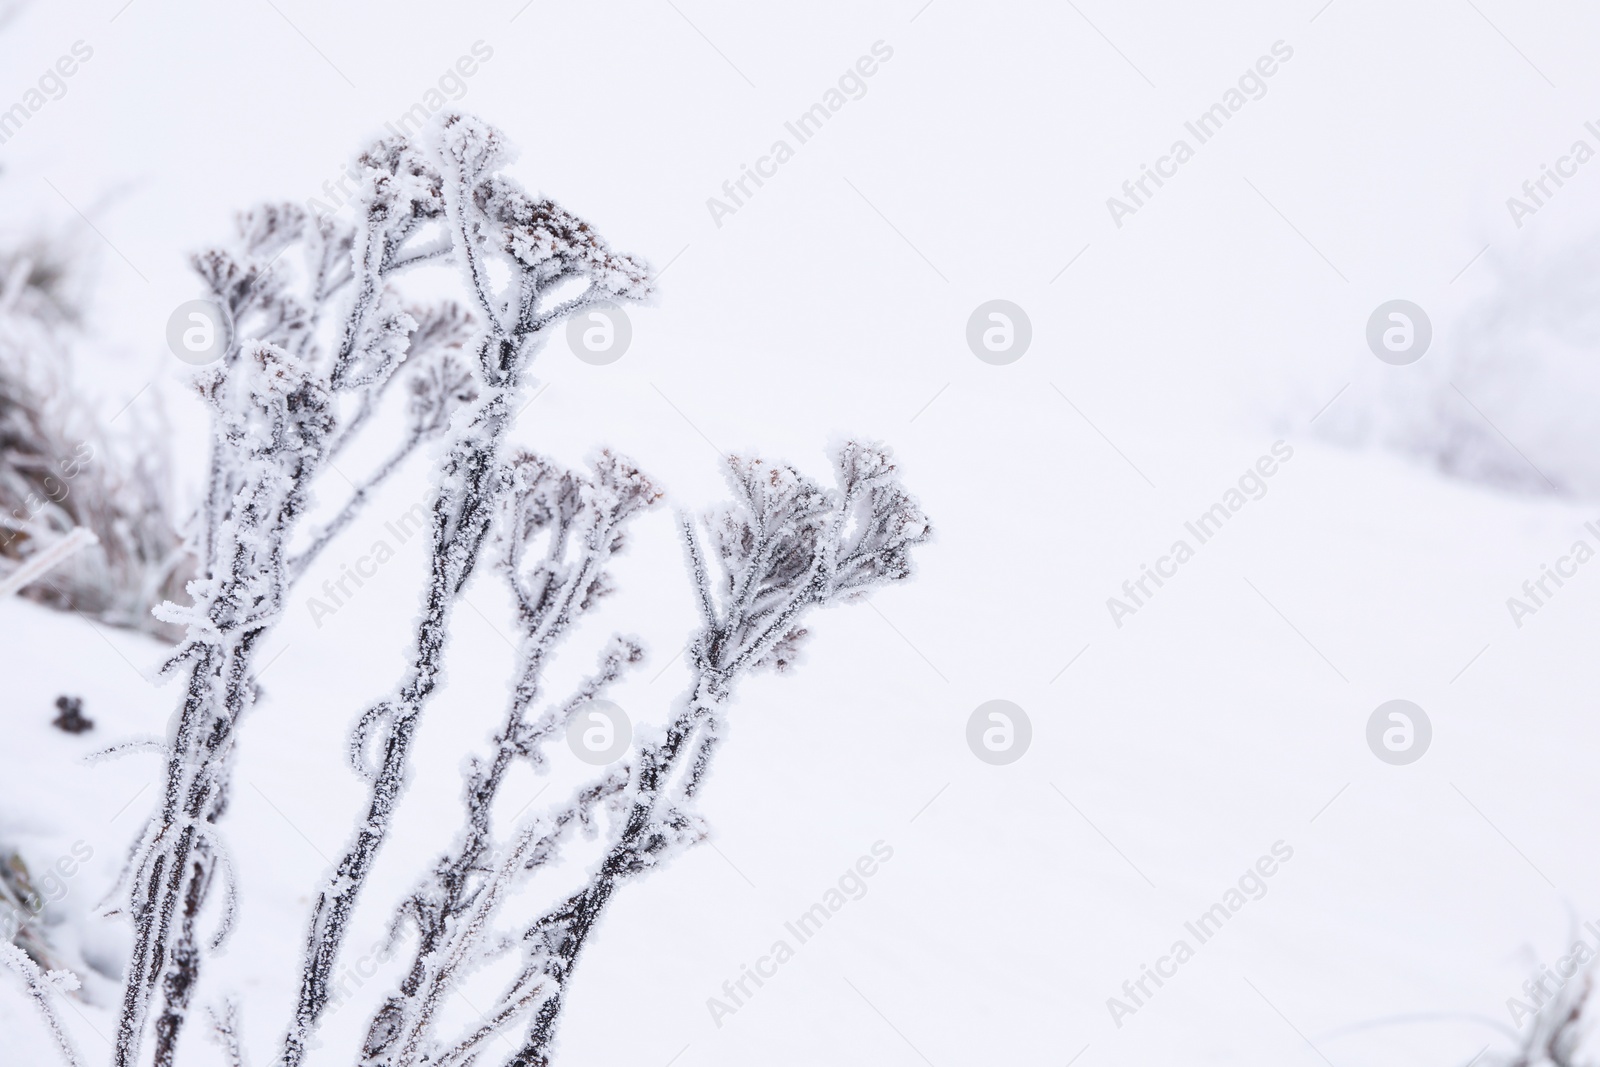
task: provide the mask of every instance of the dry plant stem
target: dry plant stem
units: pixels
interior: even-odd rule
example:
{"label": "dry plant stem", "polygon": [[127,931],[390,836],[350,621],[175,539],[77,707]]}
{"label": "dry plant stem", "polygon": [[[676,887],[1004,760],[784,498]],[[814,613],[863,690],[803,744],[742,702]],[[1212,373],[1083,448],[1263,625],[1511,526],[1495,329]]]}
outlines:
{"label": "dry plant stem", "polygon": [[235,1000],[229,999],[223,1005],[220,1011],[215,1008],[210,1009],[213,1041],[219,1046],[227,1067],[245,1067],[241,1037],[239,1033],[238,1008]]}
{"label": "dry plant stem", "polygon": [[494,395],[471,420],[480,433],[452,445],[441,493],[433,506],[433,555],[423,613],[417,628],[411,665],[394,698],[369,709],[362,717],[362,730],[385,725],[378,765],[372,775],[368,806],[354,837],[313,906],[307,956],[294,1023],[285,1041],[282,1063],[300,1064],[309,1038],[330,998],[332,977],[351,913],[389,830],[407,768],[410,748],[423,706],[436,687],[454,603],[474,567],[491,518],[487,484],[493,477],[494,456],[505,434],[508,405],[505,395]]}
{"label": "dry plant stem", "polygon": [[[548,1053],[564,1003],[567,986],[580,954],[620,882],[637,871],[642,857],[650,851],[650,837],[662,831],[655,818],[665,783],[675,771],[683,754],[697,748],[691,743],[711,719],[718,700],[710,696],[708,684],[698,684],[686,710],[677,717],[658,751],[641,760],[634,800],[622,832],[589,885],[531,926],[523,935],[529,939],[558,928],[561,934],[541,968],[551,988],[536,1010],[530,1032],[522,1048],[506,1062],[507,1067],[545,1067],[550,1062]],[[685,786],[685,796],[692,795],[692,786]],[[700,750],[703,757],[709,757],[709,747]],[[703,772],[706,764],[701,760],[698,770]]]}
{"label": "dry plant stem", "polygon": [[38,964],[19,948],[7,942],[0,942],[0,965],[18,975],[40,1015],[67,1067],[82,1067],[82,1061],[73,1043],[67,1034],[51,1002],[52,985],[57,981],[64,981],[68,989],[76,988],[76,980],[64,971],[53,971],[46,974]]}
{"label": "dry plant stem", "polygon": [[[494,857],[489,822],[490,806],[516,753],[516,744],[506,744],[504,732],[490,766],[472,781],[473,794],[469,800],[468,825],[455,853],[442,862],[430,889],[439,895],[425,906],[418,900],[411,906],[418,919],[421,934],[413,963],[397,994],[389,998],[372,1021],[363,1055],[362,1064],[387,1064],[392,1051],[402,1063],[416,1055],[433,1017],[434,1009],[468,963],[487,922],[510,883],[520,859],[536,844],[545,851],[556,846],[571,820],[558,819],[554,828],[542,837],[528,832],[511,852],[512,859],[477,885],[476,877]],[[564,710],[569,714],[602,692],[620,673],[620,655],[598,675],[588,680]],[[529,664],[535,676],[543,665]],[[521,726],[520,710],[511,712]]]}
{"label": "dry plant stem", "polygon": [[[311,221],[298,207],[269,206],[242,216],[239,254],[215,250],[196,257],[196,267],[236,329],[221,362],[201,373],[196,384],[212,410],[213,444],[208,487],[196,527],[203,574],[189,585],[192,607],[163,604],[158,617],[186,628],[185,640],[163,669],[188,671],[184,697],[164,749],[167,757],[161,801],[135,846],[122,880],[135,933],[114,1046],[115,1067],[136,1065],[147,1028],[153,1031],[149,1065],[171,1067],[201,971],[199,922],[218,874],[228,882],[220,928],[209,942],[218,948],[232,926],[234,892],[217,824],[227,808],[234,742],[240,722],[258,697],[253,663],[264,637],[285,609],[289,584],[288,545],[305,511],[313,482],[328,462],[342,394],[361,402],[380,392],[408,356],[416,366],[449,359],[460,338],[442,333],[411,349],[419,323],[399,308],[387,283],[371,288],[365,301],[355,303],[336,359],[323,358],[313,331],[321,308],[349,282],[336,265],[356,241],[376,252],[378,277],[392,273],[388,265],[427,217],[426,175],[406,171],[403,146],[382,143],[368,156],[362,228],[351,235],[327,220]],[[312,281],[304,300],[271,267],[295,243],[305,246]],[[147,1026],[151,1003],[159,991],[162,1000],[152,1026]],[[429,323],[450,317],[442,312],[419,312]]]}
{"label": "dry plant stem", "polygon": [[[241,527],[267,531],[266,559],[261,559],[244,543],[235,543],[213,597],[197,597],[196,610],[205,609],[204,621],[191,619],[189,640],[168,666],[190,665],[189,682],[169,756],[161,809],[152,821],[131,873],[135,940],[116,1043],[117,1067],[133,1063],[138,1051],[146,1006],[159,985],[163,994],[151,1064],[170,1066],[200,963],[195,927],[210,881],[217,849],[211,827],[226,807],[229,758],[236,725],[253,700],[255,685],[250,666],[254,651],[283,604],[280,545],[304,498],[290,475],[285,493],[285,467],[269,463],[258,480],[239,489],[239,507],[229,510]],[[289,452],[287,467],[300,468],[316,445],[318,417],[292,430],[287,396],[267,415],[272,424],[266,448],[281,450],[280,441],[292,437],[300,447]],[[301,397],[314,412],[323,406]]]}
{"label": "dry plant stem", "polygon": [[[458,113],[446,115],[441,123],[438,151],[442,211],[446,214],[455,257],[486,322],[475,349],[480,400],[469,416],[454,423],[432,512],[432,562],[410,663],[394,695],[369,707],[358,720],[351,758],[370,783],[368,802],[353,839],[336,863],[313,906],[298,999],[279,1057],[283,1067],[297,1067],[331,997],[333,975],[353,910],[389,831],[407,773],[410,750],[420,715],[437,685],[454,605],[476,567],[498,501],[501,448],[516,408],[523,370],[544,329],[605,298],[639,299],[650,291],[644,264],[613,254],[590,228],[549,201],[535,201],[495,172],[507,153],[501,133]],[[493,257],[511,269],[512,283],[507,298],[493,292],[485,259]],[[573,280],[587,283],[575,297],[549,307],[551,295]],[[368,766],[367,749],[376,740],[376,765]]]}
{"label": "dry plant stem", "polygon": [[[839,492],[825,492],[790,468],[734,457],[729,464],[737,501],[706,521],[724,576],[713,580],[692,521],[682,524],[702,620],[702,627],[690,644],[695,680],[663,736],[641,744],[635,764],[611,773],[626,780],[610,848],[585,886],[520,930],[525,959],[520,972],[486,1016],[508,1021],[531,1008],[528,1036],[506,1067],[546,1067],[575,966],[617,888],[707,836],[700,818],[690,811],[720,738],[723,713],[738,677],[760,666],[786,669],[805,633],[799,619],[812,607],[856,598],[872,587],[902,580],[910,575],[910,550],[929,539],[928,524],[915,502],[900,487],[887,449],[851,442],[835,454]],[[428,1051],[427,1062],[435,1067],[465,1064],[482,1053],[478,1046],[495,1028],[481,1027],[445,1049]],[[395,1067],[414,1067],[419,1043]],[[613,788],[604,778],[595,788]]]}
{"label": "dry plant stem", "polygon": [[[610,590],[605,565],[623,545],[622,525],[660,498],[660,492],[632,466],[608,453],[599,455],[592,481],[525,454],[509,463],[505,477],[510,484],[501,522],[502,569],[513,589],[523,636],[518,649],[518,668],[504,722],[496,736],[494,754],[486,761],[473,760],[464,795],[465,823],[453,852],[440,860],[434,872],[411,897],[402,913],[418,925],[419,945],[410,971],[370,1024],[363,1064],[412,1063],[426,1037],[437,1003],[478,952],[484,929],[516,868],[514,863],[491,875],[492,808],[507,771],[518,758],[527,758],[539,772],[547,768],[539,746],[564,730],[578,710],[604,692],[626,667],[641,660],[642,650],[632,642],[615,637],[601,658],[600,668],[567,699],[530,724],[525,715],[539,693],[544,666],[574,621]],[[548,854],[580,812],[575,809],[557,818],[550,833],[524,832],[513,855],[536,846],[538,854]],[[544,534],[547,552],[530,567],[525,566],[525,543]],[[584,810],[600,795],[579,804]]]}

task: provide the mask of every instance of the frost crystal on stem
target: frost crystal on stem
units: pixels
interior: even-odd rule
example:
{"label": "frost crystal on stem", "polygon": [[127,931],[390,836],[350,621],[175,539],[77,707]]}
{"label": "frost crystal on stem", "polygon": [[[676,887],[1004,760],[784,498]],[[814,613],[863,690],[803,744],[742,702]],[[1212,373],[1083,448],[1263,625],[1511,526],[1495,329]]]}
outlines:
{"label": "frost crystal on stem", "polygon": [[[452,850],[407,901],[401,917],[415,923],[420,937],[415,959],[399,990],[387,999],[369,1028],[363,1064],[413,1063],[424,1045],[439,1000],[485,953],[489,921],[525,856],[550,857],[568,828],[588,821],[587,813],[608,791],[589,789],[554,819],[530,823],[498,865],[492,831],[492,807],[510,767],[521,758],[543,773],[549,766],[540,746],[563,733],[580,709],[600,695],[643,652],[633,641],[615,636],[602,653],[599,668],[571,694],[530,721],[527,712],[539,696],[544,668],[574,621],[612,588],[604,566],[624,545],[623,525],[662,496],[659,490],[634,467],[607,451],[596,458],[592,477],[562,470],[526,452],[510,459],[501,479],[506,488],[498,527],[501,569],[512,589],[522,634],[509,704],[489,759],[472,759],[465,784],[465,824]],[[529,548],[539,543],[545,550],[530,558]]]}
{"label": "frost crystal on stem", "polygon": [[[465,337],[463,315],[449,306],[406,311],[388,277],[406,262],[406,248],[439,212],[424,169],[404,166],[405,152],[382,145],[367,157],[364,223],[353,230],[287,205],[269,205],[241,215],[237,245],[195,256],[194,266],[231,325],[233,340],[219,362],[198,374],[194,385],[212,413],[211,454],[202,502],[191,534],[198,574],[187,586],[192,605],[162,604],[155,614],[186,634],[163,671],[188,675],[183,697],[165,743],[166,766],[161,801],[137,841],[120,883],[135,935],[112,1058],[117,1067],[134,1067],[148,1029],[154,1037],[149,1064],[170,1067],[202,963],[199,923],[217,873],[230,877],[217,824],[227,807],[235,732],[257,698],[256,657],[265,636],[284,611],[289,584],[329,535],[312,533],[309,548],[292,558],[289,546],[308,509],[317,478],[365,419],[405,362],[415,378],[449,365]],[[423,389],[410,434],[377,480],[446,423],[459,395]],[[330,347],[321,336],[325,316],[353,287],[345,327]],[[234,892],[229,884],[211,948],[219,947],[232,923]],[[350,262],[357,243],[367,256],[359,287]],[[366,498],[360,489],[333,527]],[[150,1024],[150,1005],[159,993],[160,1007]],[[296,259],[301,261],[299,284],[290,276]]]}
{"label": "frost crystal on stem", "polygon": [[17,974],[22,981],[64,1061],[70,1067],[82,1067],[82,1061],[73,1043],[63,1027],[51,1002],[51,990],[66,993],[78,988],[78,980],[69,972],[62,970],[45,971],[19,947],[0,940],[0,964]]}
{"label": "frost crystal on stem", "polygon": [[[330,999],[332,979],[350,916],[387,834],[405,778],[411,744],[421,713],[437,685],[454,605],[475,569],[501,495],[509,489],[501,468],[501,446],[515,414],[526,366],[548,328],[604,299],[643,299],[651,289],[644,263],[613,252],[588,225],[549,200],[535,200],[495,171],[508,160],[508,150],[501,132],[461,113],[445,114],[426,167],[437,166],[437,182],[424,183],[430,207],[446,219],[441,242],[416,257],[450,256],[458,266],[484,324],[475,343],[476,401],[451,423],[432,511],[432,557],[410,664],[395,691],[363,712],[352,742],[352,762],[370,781],[369,803],[354,836],[314,903],[296,1012],[283,1043],[281,1064],[293,1067],[302,1061],[306,1045]],[[365,292],[370,262],[383,263],[383,256],[369,247],[356,249],[357,275]],[[499,271],[509,273],[510,283],[498,290],[493,280]],[[351,335],[363,325],[352,318]]]}
{"label": "frost crystal on stem", "polygon": [[[928,521],[898,481],[888,449],[850,441],[833,454],[838,489],[825,490],[790,466],[735,456],[728,463],[735,500],[708,516],[702,524],[720,569],[716,577],[706,560],[694,520],[681,522],[702,621],[688,648],[695,675],[666,730],[641,742],[635,760],[610,769],[569,805],[522,827],[511,855],[518,869],[537,870],[554,860],[553,849],[530,849],[545,827],[586,818],[594,797],[609,796],[612,813],[605,857],[580,890],[532,921],[519,924],[523,960],[518,974],[485,1015],[487,1023],[453,1043],[426,1048],[429,1064],[440,1067],[472,1062],[484,1040],[525,1012],[531,1012],[527,1037],[505,1067],[547,1067],[566,991],[581,952],[617,888],[705,838],[707,832],[692,803],[708,772],[736,680],[758,667],[782,671],[792,666],[805,631],[800,622],[811,608],[859,598],[871,588],[905,579],[911,574],[910,550],[930,537]],[[418,1046],[409,1046],[394,1064],[418,1064]]]}
{"label": "frost crystal on stem", "polygon": [[[912,551],[930,532],[884,446],[849,441],[832,454],[836,486],[824,488],[790,466],[735,456],[727,461],[733,500],[700,519],[679,520],[700,620],[687,646],[693,680],[659,727],[636,730],[633,754],[602,768],[558,804],[496,831],[495,808],[513,767],[549,772],[548,746],[644,657],[634,639],[614,634],[570,692],[546,695],[546,669],[576,623],[613,589],[608,571],[631,523],[663,495],[630,461],[603,449],[580,471],[506,444],[530,362],[551,328],[601,301],[645,299],[652,287],[645,264],[612,251],[585,223],[499,174],[509,155],[501,133],[461,113],[444,113],[426,143],[383,139],[362,155],[356,225],[311,218],[294,206],[268,206],[241,216],[238,247],[201,254],[194,262],[229,323],[230,347],[195,383],[212,416],[212,453],[190,542],[197,565],[188,608],[166,602],[157,615],[186,636],[164,669],[187,680],[165,743],[115,746],[113,755],[153,746],[166,760],[162,798],[133,849],[119,885],[135,932],[113,1055],[114,1067],[170,1067],[201,976],[203,949],[222,945],[237,912],[234,872],[222,834],[239,726],[259,699],[257,655],[296,582],[424,442],[439,440],[431,498],[431,552],[408,663],[396,687],[359,714],[347,755],[369,790],[351,839],[312,902],[294,1012],[277,1051],[280,1067],[299,1067],[334,996],[332,980],[353,913],[394,820],[420,718],[438,686],[454,609],[485,555],[510,587],[519,635],[509,699],[488,751],[467,761],[460,832],[403,902],[390,930],[418,933],[412,962],[371,1019],[357,1062],[363,1067],[463,1067],[483,1060],[486,1038],[516,1025],[526,1034],[507,1067],[546,1067],[576,964],[616,890],[708,836],[696,806],[739,677],[762,667],[782,671],[795,664],[809,612],[909,577]],[[318,479],[377,418],[393,383],[404,376],[410,396],[399,436],[316,524],[308,520]],[[473,1030],[440,1036],[440,1004],[489,961],[517,949],[515,976]],[[514,894],[535,876],[554,874],[573,835],[599,841],[600,861],[543,914],[512,915]],[[455,267],[462,302],[419,306],[402,297],[399,276],[426,263]],[[211,1030],[228,1064],[244,1062],[236,1003],[226,998],[213,1010]]]}

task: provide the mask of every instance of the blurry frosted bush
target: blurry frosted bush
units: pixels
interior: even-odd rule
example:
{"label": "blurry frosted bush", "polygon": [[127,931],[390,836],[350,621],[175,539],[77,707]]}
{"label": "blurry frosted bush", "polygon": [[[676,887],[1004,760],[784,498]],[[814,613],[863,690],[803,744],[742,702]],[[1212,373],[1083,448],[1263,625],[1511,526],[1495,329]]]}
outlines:
{"label": "blurry frosted bush", "polygon": [[111,422],[81,390],[73,374],[86,341],[80,329],[81,271],[71,245],[37,238],[0,247],[0,582],[80,528],[96,539],[21,588],[21,594],[62,610],[76,610],[107,623],[175,638],[178,630],[151,617],[150,608],[166,599],[179,600],[193,565],[179,535],[171,499],[171,478],[163,434],[132,409]]}
{"label": "blurry frosted bush", "polygon": [[1434,346],[1417,364],[1389,367],[1373,359],[1361,366],[1349,390],[1314,425],[1323,436],[1348,444],[1376,444],[1414,458],[1451,477],[1512,492],[1588,499],[1600,497],[1600,290],[1600,249],[1583,243],[1554,253],[1529,254],[1517,262],[1498,264],[1491,292],[1454,320],[1436,321]]}

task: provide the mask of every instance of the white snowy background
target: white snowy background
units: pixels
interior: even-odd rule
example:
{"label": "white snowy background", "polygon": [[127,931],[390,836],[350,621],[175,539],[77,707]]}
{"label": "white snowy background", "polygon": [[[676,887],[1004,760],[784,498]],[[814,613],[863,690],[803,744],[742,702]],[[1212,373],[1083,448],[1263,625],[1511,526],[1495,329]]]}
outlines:
{"label": "white snowy background", "polygon": [[[1582,248],[1600,223],[1600,160],[1589,163],[1519,229],[1504,204],[1598,120],[1600,19],[1587,4],[1471,0],[1142,3],[834,2],[775,7],[703,1],[429,3],[107,1],[33,5],[0,35],[0,107],[82,39],[94,56],[0,151],[6,229],[48,228],[93,253],[96,363],[77,383],[111,417],[127,405],[165,405],[185,472],[196,467],[204,423],[163,340],[168,314],[197,293],[186,256],[227,233],[233,210],[267,198],[306,201],[479,40],[494,49],[459,99],[522,146],[515,173],[663,271],[658,306],[632,311],[633,347],[615,365],[587,366],[556,336],[532,368],[544,390],[520,419],[517,439],[573,462],[600,443],[626,451],[692,509],[722,497],[717,450],[751,448],[824,474],[824,444],[844,432],[889,440],[938,532],[914,582],[817,618],[801,670],[746,683],[703,804],[714,840],[620,894],[575,981],[557,1062],[572,1065],[1457,1064],[1510,1044],[1506,1000],[1600,911],[1595,839],[1600,562],[1588,565],[1518,629],[1505,603],[1600,518],[1600,499],[1516,493],[1455,479],[1380,443],[1473,341],[1474,316],[1524,298],[1585,320]],[[342,758],[352,717],[398,677],[426,554],[414,541],[320,628],[299,609],[272,635],[265,699],[245,727],[227,832],[246,887],[240,931],[204,981],[241,992],[247,1048],[265,1063],[289,1016],[308,901],[364,794]],[[83,764],[96,746],[163,729],[178,696],[147,681],[161,646],[12,598],[0,604],[0,837],[42,868],[83,840],[95,855],[71,880],[53,936],[105,961],[125,950],[121,926],[90,916],[153,799],[154,759]],[[379,941],[390,909],[456,828],[460,756],[485,738],[502,700],[511,615],[497,587],[480,581],[457,616],[448,685],[427,711],[411,790],[345,956],[352,965]],[[1460,420],[1485,419],[1506,460],[1597,488],[1595,347],[1547,322],[1524,331],[1535,378],[1517,396],[1461,382]],[[678,656],[693,615],[668,513],[645,518],[616,573],[625,593],[583,632],[637,631],[651,659],[615,697],[637,719],[660,721],[687,673]],[[1136,616],[1114,626],[1105,603],[1281,439],[1295,456]],[[1294,56],[1137,214],[1114,226],[1105,203],[1280,40]],[[1294,858],[1136,1014],[1114,1025],[1107,1004],[1280,839]],[[879,840],[894,858],[737,1013],[714,1024],[706,1005]],[[894,57],[736,213],[716,223],[705,205],[880,40]],[[1366,349],[1366,317],[1394,297],[1425,307],[1436,335],[1421,363],[1391,368]],[[986,766],[966,748],[967,717],[989,699],[1014,700],[1032,719],[1032,748],[1011,766]],[[1389,767],[1366,748],[1367,716],[1394,697],[1426,708],[1435,736],[1423,760]],[[316,565],[301,597],[359,555],[425,488],[419,459]],[[1032,347],[1009,367],[980,363],[963,336],[973,308],[1000,297],[1031,317]],[[11,981],[0,982],[0,1065],[49,1063],[39,1023]],[[315,1064],[343,1065],[399,958],[331,1016]],[[106,1059],[112,986],[102,983],[64,1014],[91,1063]],[[47,725],[59,693],[81,694],[96,731],[72,738]],[[191,1063],[220,1062],[195,1028],[184,1041]]]}

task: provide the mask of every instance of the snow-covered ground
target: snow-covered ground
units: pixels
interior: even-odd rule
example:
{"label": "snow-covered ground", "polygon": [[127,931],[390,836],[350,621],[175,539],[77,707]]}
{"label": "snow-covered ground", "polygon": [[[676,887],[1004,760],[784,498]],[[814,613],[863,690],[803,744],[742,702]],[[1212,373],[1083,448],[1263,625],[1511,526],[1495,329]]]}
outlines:
{"label": "snow-covered ground", "polygon": [[[634,345],[619,363],[591,367],[554,338],[534,368],[545,384],[515,436],[571,462],[602,442],[629,453],[689,509],[722,497],[716,450],[751,447],[824,474],[823,444],[845,431],[888,439],[938,531],[914,582],[819,616],[800,670],[747,682],[703,802],[714,840],[619,894],[575,981],[558,1064],[740,1064],[1458,1064],[1511,1043],[1507,1001],[1600,917],[1600,855],[1593,846],[1600,559],[1587,561],[1520,621],[1506,605],[1582,540],[1600,550],[1600,503],[1514,495],[1454,480],[1392,453],[1331,444],[1323,419],[1349,426],[1465,347],[1460,328],[1496,290],[1496,266],[1579,244],[1600,218],[1600,164],[1584,167],[1517,228],[1504,203],[1581,137],[1600,74],[1587,56],[1600,20],[1578,4],[1131,4],[822,3],[780,12],[719,3],[382,5],[134,3],[34,6],[0,35],[1,106],[81,38],[94,55],[0,150],[8,227],[46,220],[95,247],[100,366],[81,383],[107,410],[164,400],[181,450],[200,439],[201,419],[162,340],[170,310],[195,294],[184,256],[225,230],[231,210],[266,197],[319,197],[355,147],[414,104],[478,40],[491,48],[459,100],[524,146],[517,173],[664,270],[659,306],[633,312]],[[352,718],[398,678],[426,552],[412,540],[331,618],[296,609],[269,638],[264,700],[243,728],[227,836],[243,887],[239,933],[206,971],[207,994],[237,990],[252,1062],[265,1064],[289,1015],[307,906],[365,794],[343,758]],[[86,965],[114,971],[126,928],[91,916],[154,799],[155,756],[84,763],[97,747],[164,731],[178,694],[148,682],[163,646],[10,598],[0,603],[5,738],[0,747],[0,839],[43,869],[83,842],[93,856],[67,879],[52,936]],[[391,908],[456,830],[461,759],[492,728],[510,661],[508,603],[483,580],[457,615],[447,684],[424,719],[413,784],[346,953],[351,989],[311,1063],[341,1067],[400,963],[375,959]],[[640,634],[651,658],[614,696],[636,720],[661,721],[688,674],[677,656],[694,615],[668,512],[646,516],[615,573],[625,592],[583,627],[567,669],[581,670],[613,628]],[[1119,228],[1105,205],[1281,40],[1293,58]],[[706,207],[881,40],[893,57],[731,215]],[[419,457],[311,570],[296,603],[357,557],[425,491]],[[1378,363],[1363,337],[1373,307],[1399,297],[1428,309],[1434,349],[1411,368]],[[1585,426],[1597,396],[1547,387],[1500,420],[1495,395],[1471,396],[1514,464],[1519,424]],[[1007,367],[979,362],[964,340],[971,310],[998,297],[1027,310],[1033,346]],[[1020,704],[1034,729],[1022,760],[991,767],[967,749],[968,716],[993,698]],[[1368,717],[1391,698],[1425,708],[1433,741],[1418,763],[1388,766],[1367,748]],[[41,1027],[9,976],[0,976],[0,1065],[51,1063]],[[105,1062],[116,986],[95,974],[65,1020],[91,1062]],[[1106,606],[1182,538],[1195,552],[1120,621]],[[783,940],[794,952],[730,1014],[708,1007]],[[1203,545],[1185,528],[1236,487],[1250,499]],[[59,694],[80,695],[96,730],[72,737],[48,725]],[[787,927],[833,890],[847,899],[803,945]],[[462,1023],[490,998],[499,972],[482,973],[449,1006]],[[1222,929],[1202,942],[1185,924],[1242,898]],[[220,1064],[196,1028],[184,1056]],[[1273,475],[1240,484],[1279,441]]]}

